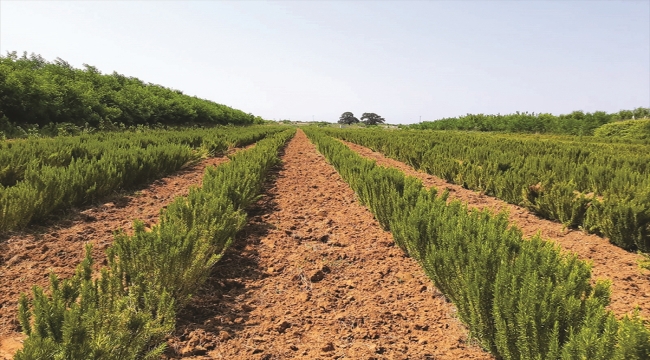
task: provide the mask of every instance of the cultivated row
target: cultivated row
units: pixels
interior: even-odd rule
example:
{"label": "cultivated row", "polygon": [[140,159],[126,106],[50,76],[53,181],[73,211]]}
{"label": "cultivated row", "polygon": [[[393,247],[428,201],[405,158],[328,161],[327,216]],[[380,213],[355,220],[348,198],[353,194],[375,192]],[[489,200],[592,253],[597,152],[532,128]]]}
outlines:
{"label": "cultivated row", "polygon": [[573,255],[562,252],[556,246],[537,237],[525,240],[518,228],[510,226],[505,213],[495,214],[488,211],[470,210],[458,200],[447,203],[446,194],[439,194],[435,188],[426,190],[420,180],[406,176],[398,170],[383,168],[353,152],[343,144],[320,131],[310,129],[307,134],[355,191],[363,204],[368,206],[382,225],[392,232],[397,244],[418,261],[437,287],[457,306],[459,316],[482,345],[498,357],[506,359],[585,359],[642,359],[650,357],[650,331],[639,317],[624,317],[621,321],[605,308],[609,301],[609,284],[602,282],[590,285],[590,266]]}
{"label": "cultivated row", "polygon": [[329,129],[327,134],[367,147],[426,172],[462,186],[523,206],[548,219],[557,220],[570,227],[580,227],[586,231],[607,237],[614,244],[628,250],[650,251],[650,146],[601,142],[577,137],[518,135],[441,131],[405,131],[397,132]]}
{"label": "cultivated row", "polygon": [[268,169],[278,162],[277,151],[294,132],[287,130],[260,141],[251,149],[235,154],[227,164],[206,170],[202,188],[191,188],[189,196],[177,199],[162,213],[160,223],[149,230],[136,222],[134,235],[117,234],[114,244],[107,250],[108,266],[96,274],[92,269],[90,251],[72,279],[60,280],[53,273],[50,277],[50,288],[47,294],[39,287],[34,288],[33,301],[24,296],[20,300],[19,318],[24,331],[28,336],[23,349],[16,354],[16,359],[71,358],[118,359],[157,358],[164,349],[163,340],[174,327],[175,313],[201,285],[211,268],[230,244],[235,233],[243,226],[246,216],[243,210],[257,196]]}
{"label": "cultivated row", "polygon": [[117,189],[130,187],[150,181],[170,173],[204,156],[220,154],[230,147],[250,144],[280,129],[259,126],[244,128],[218,128],[207,130],[153,131],[141,133],[105,133],[72,137],[60,137],[52,139],[35,139],[0,142],[0,233],[21,228],[32,222],[42,220],[54,211],[88,203]]}

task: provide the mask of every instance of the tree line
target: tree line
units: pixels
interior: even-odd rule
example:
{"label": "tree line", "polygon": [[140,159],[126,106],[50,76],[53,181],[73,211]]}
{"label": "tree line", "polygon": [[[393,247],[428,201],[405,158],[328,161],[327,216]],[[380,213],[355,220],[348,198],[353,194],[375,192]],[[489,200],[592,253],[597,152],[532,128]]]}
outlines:
{"label": "tree line", "polygon": [[439,130],[467,130],[493,132],[532,133],[543,133],[577,135],[593,135],[595,130],[605,124],[622,120],[650,118],[650,108],[639,107],[633,110],[624,110],[614,113],[609,113],[598,111],[592,113],[580,111],[574,111],[569,114],[555,115],[548,113],[537,113],[519,112],[504,115],[468,114],[464,116],[445,118],[434,121],[426,121],[409,126],[409,128]]}
{"label": "tree line", "polygon": [[83,128],[110,129],[114,127],[145,126],[213,125],[224,124],[246,125],[261,122],[261,118],[227,106],[193,96],[185,95],[181,91],[150,83],[114,72],[110,74],[103,74],[95,67],[85,64],[83,69],[77,69],[59,57],[51,62],[36,54],[18,56],[16,52],[9,52],[4,56],[0,55],[0,131],[7,137],[19,137],[34,131],[56,134],[67,126],[72,129]]}

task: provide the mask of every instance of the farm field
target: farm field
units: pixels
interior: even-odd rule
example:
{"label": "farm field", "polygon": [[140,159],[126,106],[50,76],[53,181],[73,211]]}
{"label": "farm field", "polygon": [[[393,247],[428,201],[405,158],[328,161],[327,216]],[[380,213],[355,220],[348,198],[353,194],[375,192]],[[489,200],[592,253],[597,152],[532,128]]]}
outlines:
{"label": "farm field", "polygon": [[328,134],[371,148],[449,182],[499,198],[513,204],[524,206],[542,217],[558,221],[571,228],[577,228],[606,237],[614,244],[628,250],[650,252],[650,156],[650,147],[646,144],[625,143],[591,137],[534,135],[519,135],[445,131],[424,131],[389,133],[378,131],[339,130],[329,129]]}
{"label": "farm field", "polygon": [[[638,267],[639,256],[594,236],[539,218],[527,210],[428,175],[364,147],[328,136],[344,132],[307,128],[298,131],[275,129],[251,140],[258,144],[231,151],[233,162],[222,156],[213,157],[150,184],[137,192],[101,200],[101,205],[84,208],[40,226],[33,226],[3,239],[0,285],[0,355],[8,358],[25,337],[16,333],[27,324],[17,309],[18,295],[36,285],[47,288],[49,270],[83,285],[101,277],[124,284],[108,296],[131,298],[142,286],[158,303],[147,303],[133,314],[149,325],[128,346],[116,341],[101,350],[119,348],[136,355],[121,358],[141,358],[146,351],[154,358],[312,359],[327,358],[458,359],[526,359],[542,355],[550,358],[639,359],[650,357],[650,332],[642,319],[648,317],[650,297],[647,271]],[[65,345],[65,335],[35,327],[18,359],[36,358],[44,344],[53,352],[86,351]],[[105,327],[105,335],[125,334],[121,325],[91,318],[89,325]],[[75,317],[74,300],[62,309],[66,317]],[[44,320],[42,311],[28,314],[35,325]],[[83,243],[95,245],[84,259]],[[120,280],[112,280],[110,273],[126,273]],[[112,313],[116,309],[101,307],[92,311]],[[113,237],[113,230],[124,228],[127,233]],[[188,234],[177,246],[177,233]],[[134,218],[144,221],[129,229]],[[509,217],[493,211],[510,210]],[[165,265],[179,263],[179,269]],[[593,261],[593,268],[582,260]]]}
{"label": "farm field", "polygon": [[633,312],[637,307],[646,318],[650,317],[650,270],[639,268],[639,262],[643,260],[643,256],[623,250],[599,236],[568,228],[556,222],[541,218],[525,208],[507,203],[479,192],[470,190],[415,169],[410,166],[367,148],[353,143],[342,141],[347,146],[361,155],[376,161],[378,165],[396,168],[408,175],[422,180],[425,186],[450,191],[449,200],[457,199],[467,203],[470,208],[487,209],[495,212],[508,211],[508,218],[510,222],[520,228],[525,236],[531,237],[539,233],[545,239],[556,242],[564,249],[578,255],[582,259],[593,263],[592,274],[595,279],[606,279],[612,281],[612,302],[609,308],[619,316]]}
{"label": "farm field", "polygon": [[0,1],[0,360],[650,360],[650,1],[210,1]]}
{"label": "farm field", "polygon": [[248,144],[280,130],[272,127],[250,127],[239,129],[216,128],[207,130],[160,131],[124,133],[107,133],[50,139],[30,139],[0,144],[0,233],[20,229],[34,221],[43,221],[54,212],[68,207],[86,204],[117,189],[133,186],[156,179],[206,156],[221,154],[230,147]]}
{"label": "farm field", "polygon": [[171,342],[171,347],[181,353],[169,357],[176,358],[194,351],[200,342],[210,358],[238,359],[267,358],[279,359],[286,358],[314,359],[319,358],[449,358],[487,359],[491,357],[475,345],[468,344],[464,327],[452,316],[453,309],[431,285],[413,259],[405,257],[402,251],[394,246],[390,233],[382,230],[370,212],[358,204],[352,191],[300,130],[286,147],[282,164],[266,191],[266,196],[253,208],[250,220],[237,244],[215,268],[211,285],[190,304],[179,320],[180,327]]}
{"label": "farm field", "polygon": [[98,206],[90,206],[70,214],[63,220],[55,222],[49,226],[44,226],[26,230],[21,234],[8,237],[0,245],[2,253],[1,293],[0,324],[0,336],[4,341],[1,345],[0,359],[11,358],[8,353],[21,343],[25,335],[16,333],[17,319],[17,300],[21,292],[29,292],[33,285],[47,286],[48,280],[47,274],[51,270],[63,277],[69,277],[73,275],[76,266],[83,260],[84,254],[83,244],[87,242],[93,244],[93,257],[98,265],[105,261],[105,251],[113,239],[115,229],[123,228],[132,233],[131,219],[139,218],[150,224],[157,222],[160,210],[178,196],[186,196],[190,185],[200,185],[205,167],[218,165],[228,160],[224,155],[205,160],[191,167],[182,170],[170,176],[159,179],[139,191],[106,198],[107,202]]}
{"label": "farm field", "polygon": [[[158,222],[160,211],[179,196],[186,196],[190,186],[200,186],[205,169],[209,166],[217,166],[229,160],[226,156],[218,156],[204,160],[193,166],[180,170],[172,175],[158,179],[142,189],[132,192],[126,192],[107,198],[104,204],[86,207],[73,212],[60,221],[55,221],[49,226],[38,226],[8,237],[0,245],[3,263],[6,268],[3,272],[0,294],[2,294],[0,316],[3,331],[7,331],[19,324],[13,323],[17,309],[15,301],[22,292],[28,292],[33,285],[47,286],[49,280],[45,275],[51,270],[64,277],[73,276],[76,266],[84,259],[84,243],[93,243],[93,258],[98,265],[105,261],[105,250],[113,240],[113,232],[117,229],[123,228],[129,233],[133,233],[132,219],[141,219],[148,228]],[[233,154],[239,149],[230,150]]]}
{"label": "farm field", "polygon": [[[240,206],[246,206],[263,176],[263,171],[274,163],[275,155],[271,150],[282,143],[290,133],[275,134],[282,129],[271,127],[231,129],[230,146],[244,146],[267,136],[272,137],[260,141],[265,144],[240,151],[231,147],[229,157],[236,160],[228,170],[215,170],[214,165],[224,164],[228,159],[223,156],[209,158],[168,178],[159,179],[149,186],[134,193],[119,193],[105,199],[102,205],[73,211],[60,219],[53,219],[51,223],[33,227],[21,233],[7,234],[2,243],[5,253],[2,259],[2,342],[3,357],[22,339],[14,333],[17,329],[16,296],[21,292],[27,292],[31,286],[47,284],[51,270],[63,279],[72,277],[72,283],[64,281],[63,286],[82,286],[76,296],[86,296],[84,290],[85,282],[75,283],[80,275],[79,271],[92,272],[107,265],[104,249],[109,253],[108,265],[113,267],[112,275],[127,270],[115,268],[116,260],[110,256],[118,255],[118,265],[124,266],[140,257],[150,257],[142,264],[132,263],[135,269],[126,271],[130,279],[140,274],[145,275],[147,266],[162,267],[166,262],[156,261],[149,256],[167,257],[173,267],[168,276],[179,269],[186,277],[188,265],[182,263],[183,258],[189,256],[195,263],[189,265],[189,269],[200,269],[201,263],[196,264],[197,259],[207,255],[207,267],[218,259],[219,249],[227,247],[232,233],[237,231],[242,220]],[[35,325],[39,336],[47,339],[56,334],[57,319],[36,312]],[[36,338],[37,343],[28,347],[33,354],[23,353],[24,358],[49,358],[57,350],[49,349]],[[147,245],[135,245],[139,241],[150,242],[154,239],[141,239],[153,235],[164,241],[155,253],[141,253]],[[184,214],[182,219],[175,218],[175,213],[189,210],[180,195],[186,195],[195,211],[211,203],[213,207],[195,215]],[[144,329],[144,344],[135,344],[136,355],[154,343],[155,332]],[[163,240],[167,235],[160,232],[173,230],[176,235],[182,235],[189,243],[176,245],[174,239]],[[127,279],[124,289],[105,296],[128,296],[132,286]],[[184,232],[201,230],[205,225],[225,227],[194,235]],[[117,249],[121,244],[130,244],[134,246],[127,258],[123,250]],[[131,231],[115,235],[117,230],[130,228],[132,220],[140,220]],[[217,202],[225,196],[218,193],[234,196],[230,205]],[[116,330],[110,323],[105,326],[109,336],[115,335]],[[104,322],[91,319],[90,326],[102,328]],[[238,179],[227,180],[224,176],[235,176],[242,171],[247,172]],[[48,321],[48,331],[38,327],[39,321]],[[109,315],[113,310],[109,307],[94,310]],[[101,281],[112,281],[109,275],[102,270]],[[201,223],[201,217],[211,216],[210,225]],[[162,296],[160,301],[169,301],[164,298],[167,289],[151,296]],[[127,343],[116,342],[108,347],[118,349]],[[155,225],[159,213],[164,216],[163,222]],[[135,309],[137,317],[139,312],[146,315],[147,310]],[[183,224],[187,221],[193,221],[190,229]],[[152,285],[141,284],[137,288],[142,289]],[[196,187],[203,180],[203,191]],[[161,320],[151,319],[146,321],[153,324]],[[169,321],[161,324],[165,328],[169,328]],[[182,257],[174,253],[180,251],[193,251],[181,253]],[[63,307],[62,312],[74,311]],[[209,244],[205,234],[212,237]],[[117,242],[109,246],[114,237]],[[202,255],[208,248],[212,252]],[[83,254],[86,243],[86,260]],[[93,286],[89,277],[87,285]],[[87,245],[95,245],[92,251]],[[182,302],[182,296],[174,300]],[[81,263],[82,268],[73,269]],[[89,266],[94,262],[100,266]],[[115,290],[101,290],[110,293]]]}

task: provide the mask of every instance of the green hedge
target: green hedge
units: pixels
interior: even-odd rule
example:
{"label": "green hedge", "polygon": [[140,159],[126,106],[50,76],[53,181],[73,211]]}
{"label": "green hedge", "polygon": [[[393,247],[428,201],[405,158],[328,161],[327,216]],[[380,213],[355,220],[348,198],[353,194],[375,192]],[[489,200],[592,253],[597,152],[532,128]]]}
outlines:
{"label": "green hedge", "polygon": [[397,244],[419,262],[436,287],[456,305],[459,317],[482,346],[500,359],[650,359],[650,332],[638,315],[618,320],[605,308],[609,302],[609,284],[602,282],[590,285],[590,266],[538,237],[526,240],[519,229],[509,226],[506,213],[494,214],[487,211],[470,210],[457,200],[447,204],[447,193],[439,194],[435,188],[427,190],[418,179],[407,177],[400,171],[377,166],[373,161],[363,158],[338,141],[315,129],[305,129],[308,136],[358,195],[361,202],[369,208],[384,228],[391,231]]}
{"label": "green hedge", "polygon": [[189,196],[177,198],[162,214],[160,223],[148,231],[137,221],[134,236],[117,233],[114,243],[108,250],[108,267],[101,270],[101,274],[92,274],[90,248],[86,252],[86,259],[79,267],[74,278],[61,281],[52,273],[49,294],[45,295],[41,288],[35,287],[32,302],[23,294],[20,300],[19,316],[22,327],[28,336],[21,351],[16,354],[15,359],[155,359],[164,351],[164,338],[174,329],[175,311],[184,305],[205,281],[211,267],[219,260],[237,232],[243,227],[246,217],[244,210],[258,195],[269,169],[278,162],[277,152],[293,134],[295,130],[287,130],[258,142],[254,148],[235,154],[227,164],[206,170],[202,188],[191,188]]}

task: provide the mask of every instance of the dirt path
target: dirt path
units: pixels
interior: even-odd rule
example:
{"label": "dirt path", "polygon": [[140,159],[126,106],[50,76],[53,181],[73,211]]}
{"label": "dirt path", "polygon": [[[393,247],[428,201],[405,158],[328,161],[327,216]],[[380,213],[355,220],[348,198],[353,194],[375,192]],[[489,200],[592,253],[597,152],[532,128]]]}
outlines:
{"label": "dirt path", "polygon": [[535,235],[539,230],[543,238],[553,240],[564,249],[575,253],[582,259],[593,262],[592,275],[598,279],[610,279],[612,283],[612,301],[610,307],[613,312],[620,316],[634,310],[635,306],[639,306],[644,317],[650,318],[650,272],[639,267],[637,262],[641,256],[626,251],[612,244],[606,239],[577,230],[565,229],[562,224],[541,218],[526,209],[474,191],[465,189],[461,186],[448,183],[444,180],[417,170],[401,162],[388,158],[383,155],[368,148],[344,141],[343,142],[353,150],[366,157],[376,160],[379,165],[397,168],[408,175],[416,177],[422,180],[425,186],[434,186],[440,189],[448,189],[450,193],[450,199],[458,199],[475,208],[488,208],[498,211],[505,209],[509,212],[509,220],[522,229],[524,235],[529,236]]}
{"label": "dirt path", "polygon": [[18,333],[17,302],[21,292],[30,292],[33,285],[48,286],[49,282],[48,278],[51,270],[64,279],[73,276],[76,265],[83,259],[85,242],[93,244],[93,257],[98,268],[105,260],[104,250],[112,243],[114,230],[122,228],[128,232],[132,230],[132,221],[137,218],[151,225],[157,222],[160,211],[178,196],[187,195],[190,185],[200,185],[206,167],[220,165],[229,159],[225,156],[206,159],[194,166],[183,169],[170,176],[157,180],[140,190],[133,193],[121,194],[105,199],[105,203],[98,206],[90,206],[77,211],[73,211],[64,218],[43,226],[33,226],[25,231],[6,238],[0,245],[0,359],[9,358],[7,354],[14,353],[23,336]]}
{"label": "dirt path", "polygon": [[301,130],[285,149],[282,167],[276,175],[275,182],[267,185],[266,194],[249,213],[249,222],[242,235],[217,266],[208,284],[179,317],[176,336],[170,339],[169,358],[191,357],[199,359],[439,359],[488,359],[492,356],[466,341],[466,330],[453,315],[454,309],[433,287],[414,260],[404,257],[402,251],[393,246],[392,236],[381,229],[369,211],[357,203],[353,192],[309,141]]}

